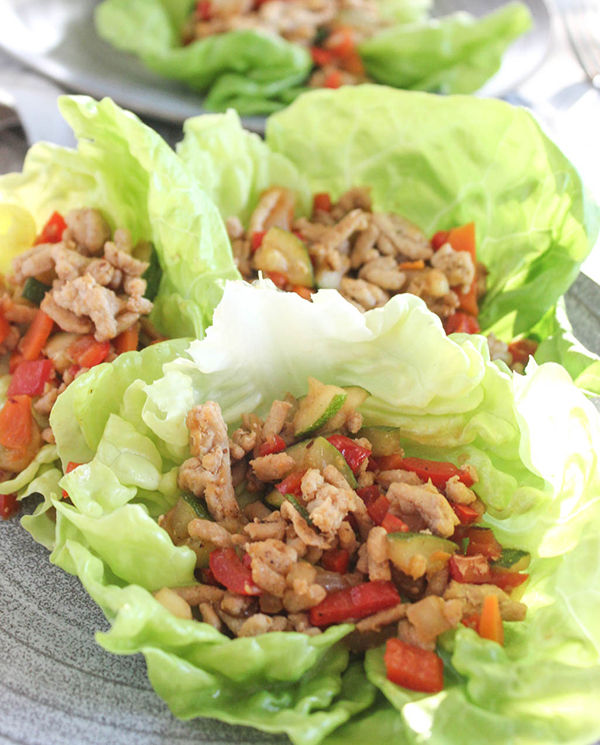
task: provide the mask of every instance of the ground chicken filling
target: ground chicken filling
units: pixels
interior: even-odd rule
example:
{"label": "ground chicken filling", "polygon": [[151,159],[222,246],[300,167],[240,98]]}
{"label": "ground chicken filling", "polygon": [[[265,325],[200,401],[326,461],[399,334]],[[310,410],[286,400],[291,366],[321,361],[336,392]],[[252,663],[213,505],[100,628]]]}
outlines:
{"label": "ground chicken filling", "polygon": [[[191,410],[187,417],[191,457],[181,465],[177,481],[183,493],[174,507],[158,520],[177,546],[187,546],[196,552],[198,585],[160,589],[155,598],[178,617],[201,620],[234,638],[287,630],[319,635],[327,626],[351,621],[356,628],[345,640],[354,652],[386,643],[386,663],[389,679],[416,690],[441,690],[443,663],[435,653],[437,637],[463,623],[486,638],[503,643],[503,621],[523,621],[527,609],[518,599],[530,556],[524,550],[502,548],[491,529],[479,524],[486,509],[471,487],[479,481],[475,468],[405,456],[398,428],[365,426],[356,408],[369,396],[362,388],[341,388],[310,378],[307,396],[299,400],[289,395],[273,403],[264,421],[255,414],[244,415],[241,427],[229,435],[218,404],[210,401]],[[431,670],[427,682],[419,679],[418,670],[424,666]]]}
{"label": "ground chicken filling", "polygon": [[[479,303],[486,290],[486,268],[476,259],[475,226],[471,223],[446,231],[439,231],[430,240],[415,224],[396,214],[373,211],[369,188],[354,188],[344,193],[335,204],[327,193],[314,195],[311,219],[294,217],[297,196],[289,189],[274,187],[263,193],[245,230],[238,218],[229,218],[226,222],[237,267],[246,280],[253,281],[261,273],[272,280],[280,289],[296,292],[308,300],[316,287],[337,289],[345,298],[362,312],[383,306],[393,296],[400,293],[410,293],[422,298],[429,309],[442,319],[446,332],[479,333]],[[508,344],[490,334],[488,340],[492,359],[500,359],[513,369],[522,372],[530,355],[534,354],[538,344],[525,338]]]}
{"label": "ground chicken filling", "polygon": [[289,41],[309,48],[314,66],[308,82],[309,86],[337,88],[343,85],[359,84],[368,80],[361,57],[357,49],[358,44],[389,25],[381,16],[378,3],[373,0],[199,0],[183,30],[183,41],[185,45],[212,35],[247,29],[264,31],[278,35]]}
{"label": "ground chicken filling", "polygon": [[146,318],[153,306],[147,295],[148,263],[131,254],[152,256],[149,244],[133,246],[129,232],[123,229],[112,230],[99,212],[92,209],[76,209],[62,217],[58,212],[52,215],[33,247],[13,260],[13,274],[0,280],[0,363],[11,375],[5,404],[0,410],[0,481],[9,479],[27,467],[45,442],[54,443],[54,437],[49,424],[49,415],[58,396],[76,378],[90,368],[102,362],[110,362],[119,354],[137,349],[160,338]]}

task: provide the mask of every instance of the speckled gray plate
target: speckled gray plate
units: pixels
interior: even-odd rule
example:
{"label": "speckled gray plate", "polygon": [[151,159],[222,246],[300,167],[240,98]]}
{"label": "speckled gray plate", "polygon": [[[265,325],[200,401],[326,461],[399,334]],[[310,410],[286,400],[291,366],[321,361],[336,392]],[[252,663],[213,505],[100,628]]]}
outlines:
{"label": "speckled gray plate", "polygon": [[[167,743],[201,743],[205,745],[220,743],[286,743],[288,738],[272,737],[251,729],[231,726],[206,719],[182,722],[175,719],[151,688],[142,656],[116,657],[104,651],[94,643],[94,632],[109,627],[103,615],[83,590],[78,580],[49,564],[47,551],[33,541],[15,519],[0,525],[0,712],[0,742],[27,745],[163,745]],[[600,354],[600,287],[581,274],[567,298],[569,314],[577,335],[592,350]]]}

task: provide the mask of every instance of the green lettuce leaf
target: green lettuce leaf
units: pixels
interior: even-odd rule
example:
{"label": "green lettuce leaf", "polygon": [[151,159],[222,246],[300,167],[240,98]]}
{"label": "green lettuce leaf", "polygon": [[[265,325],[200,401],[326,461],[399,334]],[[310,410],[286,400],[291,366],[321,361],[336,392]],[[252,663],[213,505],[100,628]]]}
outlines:
{"label": "green lettuce leaf", "polygon": [[[183,81],[192,88],[207,93],[204,104],[208,110],[221,111],[233,106],[242,115],[269,114],[287,105],[303,91],[312,66],[308,49],[276,35],[261,31],[241,30],[210,36],[185,46],[181,45],[182,29],[194,5],[193,0],[105,0],[96,9],[95,22],[99,35],[118,49],[138,55],[151,70],[163,76]],[[442,19],[427,20],[430,0],[380,0],[382,18],[394,24],[359,46],[367,71],[375,81],[401,87],[449,92],[473,92],[498,70],[502,54],[511,42],[530,27],[531,19],[526,6],[515,2],[480,20],[465,13]]]}
{"label": "green lettuce leaf", "polygon": [[[396,296],[383,308],[362,314],[333,291],[319,291],[311,304],[264,281],[256,286],[229,282],[204,340],[192,342],[184,358],[175,346],[147,368],[141,361],[91,370],[90,381],[112,374],[114,395],[98,396],[90,408],[74,390],[52,414],[58,449],[63,458],[87,432],[88,463],[59,481],[72,489],[73,507],[49,495],[58,514],[51,561],[78,576],[112,623],[111,631],[96,635],[103,647],[118,654],[144,653],[152,684],[178,717],[210,716],[272,732],[287,732],[296,745],[363,743],[366,732],[382,741],[454,743],[478,743],[484,724],[493,729],[492,742],[589,743],[600,735],[600,717],[592,702],[600,677],[599,578],[600,554],[600,415],[558,364],[530,365],[525,376],[510,373],[504,364],[491,362],[483,337],[464,335],[445,336],[441,323],[415,296]],[[172,481],[175,467],[185,458],[185,415],[192,404],[216,399],[230,427],[235,427],[244,411],[266,412],[273,398],[285,393],[304,394],[308,375],[342,385],[360,384],[373,394],[360,409],[367,424],[400,424],[407,454],[475,464],[481,479],[474,487],[488,508],[485,518],[504,545],[526,549],[533,555],[525,598],[529,616],[523,624],[507,624],[504,650],[462,628],[443,642],[448,687],[435,697],[403,690],[385,680],[380,649],[367,653],[364,670],[360,660],[351,663],[340,640],[352,626],[334,627],[322,635],[275,634],[231,641],[206,624],[174,618],[150,595],[165,584],[193,584],[194,557],[187,548],[175,548],[150,514],[151,502],[177,493]],[[108,477],[106,444],[117,450],[122,441],[124,456]],[[147,463],[162,474],[158,489],[139,475],[147,473]],[[152,347],[129,360],[159,353]],[[63,424],[77,419],[77,430]],[[98,482],[110,484],[109,495]]]}
{"label": "green lettuce leaf", "polygon": [[31,245],[35,234],[34,220],[39,229],[54,210],[64,212],[76,207],[93,207],[99,209],[114,227],[129,228],[134,243],[141,239],[151,241],[159,254],[163,275],[152,318],[167,336],[201,335],[210,321],[213,309],[219,300],[224,279],[238,277],[232,258],[226,232],[213,205],[196,185],[167,144],[153,131],[132,114],[124,111],[108,99],[98,103],[86,97],[65,97],[60,100],[61,111],[80,142],[77,151],[44,143],[31,147],[22,173],[0,177],[0,211],[0,234],[7,238],[7,252],[2,254],[3,268],[8,259]]}
{"label": "green lettuce leaf", "polygon": [[500,67],[502,56],[510,44],[531,27],[531,17],[526,5],[514,2],[505,5],[495,12],[477,20],[463,11],[441,19],[433,19],[428,22],[394,26],[363,42],[359,48],[368,74],[377,82],[400,88],[445,93],[470,93],[479,89]]}

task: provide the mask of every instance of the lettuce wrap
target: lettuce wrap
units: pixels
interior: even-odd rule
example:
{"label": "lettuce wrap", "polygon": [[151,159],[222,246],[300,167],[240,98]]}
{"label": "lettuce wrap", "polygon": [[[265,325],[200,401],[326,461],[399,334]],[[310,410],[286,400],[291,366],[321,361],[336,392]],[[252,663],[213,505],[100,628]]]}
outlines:
{"label": "lettuce wrap", "polygon": [[[54,210],[65,213],[74,208],[91,207],[99,209],[112,226],[129,228],[134,244],[141,239],[153,242],[163,271],[151,318],[161,332],[168,337],[201,337],[221,296],[225,279],[239,277],[232,260],[228,238],[216,208],[194,181],[167,143],[135,116],[121,109],[108,99],[98,103],[86,97],[63,97],[59,107],[80,141],[77,151],[41,142],[30,149],[22,172],[0,177],[0,272],[9,272],[13,258],[33,245],[36,236]],[[39,470],[45,471],[55,457],[56,447],[47,444],[29,467],[14,479],[0,483],[0,493],[22,492]],[[4,403],[9,377],[0,369],[0,408]]]}
{"label": "lettuce wrap", "polygon": [[[307,48],[270,33],[246,29],[210,36],[182,47],[182,29],[194,6],[194,0],[104,0],[97,9],[95,18],[98,34],[118,49],[135,54],[155,73],[184,82],[194,89],[206,93],[204,104],[208,110],[224,111],[231,106],[243,115],[268,114],[287,105],[303,90],[312,66],[311,56]],[[428,3],[421,0],[380,0],[381,16],[394,24],[361,44],[359,48],[367,73],[374,81],[404,88],[450,93],[469,93],[478,89],[499,69],[502,55],[512,41],[530,28],[531,20],[527,7],[519,3],[511,3],[479,20],[466,13],[457,13],[442,19],[427,20]]]}
{"label": "lettuce wrap", "polygon": [[[286,732],[295,744],[385,742],[477,743],[484,725],[492,742],[591,744],[600,734],[600,716],[594,704],[600,682],[600,586],[599,415],[559,365],[530,363],[525,376],[511,374],[503,362],[490,362],[486,341],[482,336],[445,335],[440,321],[413,295],[396,296],[383,308],[362,314],[333,291],[321,290],[310,304],[293,294],[280,293],[267,281],[253,285],[229,282],[210,328],[202,341],[168,344],[123,356],[78,378],[60,398],[51,415],[63,468],[70,460],[84,464],[62,478],[60,470],[35,485],[46,499],[25,527],[52,549],[51,561],[77,576],[111,622],[111,630],[95,635],[100,645],[116,654],[144,653],[153,686],[179,718],[206,716],[271,732]],[[353,629],[351,624],[335,626],[316,638],[286,632],[231,640],[206,624],[175,618],[151,596],[160,587],[194,583],[194,553],[185,546],[175,547],[155,519],[177,500],[176,472],[187,455],[186,413],[195,403],[217,400],[230,427],[235,427],[244,411],[266,413],[272,400],[288,391],[303,395],[309,374],[329,383],[364,386],[373,394],[360,409],[367,423],[400,426],[405,450],[419,457],[455,461],[460,455],[476,467],[481,478],[475,489],[488,508],[485,519],[503,545],[531,551],[530,579],[523,600],[529,608],[525,623],[507,623],[504,649],[462,626],[443,641],[446,689],[437,695],[417,694],[387,682],[380,648],[352,658],[340,640]],[[59,498],[63,487],[70,494],[72,506]],[[52,505],[56,511],[55,524],[44,510]]]}
{"label": "lettuce wrap", "polygon": [[488,268],[487,291],[478,319],[483,333],[492,332],[505,342],[525,334],[541,341],[540,359],[563,363],[580,386],[591,393],[600,393],[597,358],[578,347],[556,303],[572,284],[598,236],[599,208],[589,197],[575,168],[545,134],[529,112],[498,101],[459,96],[443,97],[367,85],[335,91],[315,91],[304,95],[286,110],[269,117],[265,143],[243,129],[235,112],[188,119],[178,152],[225,218],[236,214],[245,226],[262,190],[276,184],[298,192],[301,214],[310,215],[310,194],[328,191],[335,200],[351,186],[370,186],[375,210],[394,212],[411,220],[428,235],[472,221],[476,224],[477,258]]}

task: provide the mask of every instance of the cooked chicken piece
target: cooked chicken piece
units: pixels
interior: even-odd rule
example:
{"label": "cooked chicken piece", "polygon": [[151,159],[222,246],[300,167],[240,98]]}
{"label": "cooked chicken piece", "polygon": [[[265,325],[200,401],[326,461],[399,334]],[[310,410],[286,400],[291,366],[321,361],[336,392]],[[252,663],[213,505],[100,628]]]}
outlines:
{"label": "cooked chicken piece", "polygon": [[394,257],[390,256],[386,256],[373,259],[363,265],[359,272],[359,278],[367,281],[391,292],[400,292],[406,281],[406,275],[400,270]]}
{"label": "cooked chicken piece", "polygon": [[463,293],[468,292],[475,277],[475,267],[471,255],[466,251],[455,251],[448,242],[434,253],[431,259],[431,265],[445,274],[451,287],[460,286]]}
{"label": "cooked chicken piece", "polygon": [[29,276],[36,277],[54,269],[54,261],[52,254],[54,248],[56,244],[39,244],[24,252],[13,259],[13,275],[16,282],[21,285]]}
{"label": "cooked chicken piece", "polygon": [[190,433],[190,449],[193,457],[184,462],[179,470],[178,485],[183,489],[205,498],[208,508],[215,520],[219,522],[227,518],[232,518],[241,522],[245,521],[235,497],[230,470],[229,443],[226,426],[219,407],[215,402],[208,402],[191,410],[187,416],[186,423]]}
{"label": "cooked chicken piece", "polygon": [[409,604],[401,603],[393,607],[379,612],[363,619],[356,624],[356,628],[360,633],[376,632],[385,626],[396,622],[405,617]]}
{"label": "cooked chicken piece", "polygon": [[250,464],[257,478],[264,482],[274,482],[282,479],[293,470],[296,464],[293,458],[284,452],[261,456],[250,461]]}
{"label": "cooked chicken piece", "polygon": [[320,585],[316,583],[317,571],[312,565],[304,561],[300,561],[292,567],[286,578],[286,582],[288,589],[285,590],[283,598],[283,604],[286,610],[293,613],[304,611],[319,604],[327,595],[326,590]]}
{"label": "cooked chicken piece", "polygon": [[448,481],[446,485],[445,492],[448,500],[455,503],[468,505],[476,501],[477,497],[475,493],[459,480],[459,476],[453,476]]}
{"label": "cooked chicken piece", "polygon": [[368,571],[370,581],[389,581],[391,578],[391,571],[389,563],[389,554],[387,538],[387,531],[383,528],[378,526],[372,528],[367,539],[367,549]]}
{"label": "cooked chicken piece", "polygon": [[298,537],[301,539],[305,546],[313,546],[325,550],[332,548],[335,542],[335,536],[330,534],[325,535],[319,534],[312,528],[308,524],[306,521],[289,501],[285,501],[280,508],[281,513],[284,518],[291,521]]}
{"label": "cooked chicken piece", "polygon": [[437,489],[430,484],[419,486],[395,482],[389,488],[386,496],[393,504],[397,505],[401,513],[410,514],[417,513],[424,519],[432,532],[437,535],[444,537],[452,536],[455,527],[460,522],[447,500]]}
{"label": "cooked chicken piece", "polygon": [[278,540],[269,539],[264,541],[248,544],[246,550],[251,559],[252,578],[256,585],[274,596],[282,598],[286,588],[286,576],[297,561],[298,556],[295,550]]}
{"label": "cooked chicken piece", "polygon": [[210,603],[200,603],[199,608],[203,621],[217,629],[220,632],[222,628],[222,623],[219,617]]}
{"label": "cooked chicken piece", "polygon": [[389,243],[382,244],[381,238],[378,242],[378,246],[382,253],[390,253],[388,246],[391,244],[394,253],[410,260],[429,259],[433,254],[433,250],[427,238],[420,229],[408,220],[396,214],[375,213],[372,218],[383,236]]}
{"label": "cooked chicken piece", "polygon": [[377,483],[385,489],[387,489],[394,483],[403,483],[416,486],[424,484],[423,482],[416,473],[399,469],[379,472],[376,478]]}
{"label": "cooked chicken piece", "polygon": [[275,226],[290,231],[296,200],[296,196],[294,192],[288,189],[277,187],[273,187],[262,193],[259,202],[250,219],[248,231],[250,235],[256,232],[266,231],[270,228]]}
{"label": "cooked chicken piece", "polygon": [[249,537],[251,541],[263,541],[269,539],[275,539],[281,541],[285,538],[286,530],[286,524],[284,520],[280,518],[274,520],[261,522],[257,521],[250,523],[244,527],[244,533]]}
{"label": "cooked chicken piece", "polygon": [[63,240],[73,240],[77,245],[81,253],[85,255],[93,255],[99,253],[111,235],[111,229],[98,211],[94,209],[85,208],[72,210],[64,217],[68,227],[63,236]]}
{"label": "cooked chicken piece", "polygon": [[375,247],[376,242],[379,237],[380,233],[379,229],[371,218],[369,224],[365,230],[359,233],[356,239],[351,255],[351,268],[357,269],[371,261],[381,258],[381,255]]}
{"label": "cooked chicken piece", "polygon": [[354,279],[350,277],[343,277],[340,284],[340,293],[362,311],[368,310],[385,305],[389,297],[388,293],[378,286],[361,279]]}
{"label": "cooked chicken piece", "polygon": [[76,279],[85,273],[90,262],[90,259],[84,256],[77,251],[65,247],[63,243],[58,243],[52,248],[51,253],[54,264],[55,271],[59,279],[64,281]]}
{"label": "cooked chicken piece", "polygon": [[226,591],[221,601],[220,606],[221,610],[235,617],[246,616],[255,603],[255,598],[251,596],[246,596],[228,591]]}
{"label": "cooked chicken piece", "polygon": [[481,612],[485,598],[493,594],[498,597],[502,619],[506,621],[521,621],[526,617],[527,606],[522,603],[512,600],[505,592],[495,585],[485,584],[473,584],[461,583],[451,580],[443,596],[445,600],[459,599],[465,604],[463,614],[466,616]]}
{"label": "cooked chicken piece", "polygon": [[196,606],[202,603],[213,603],[221,601],[225,592],[223,589],[209,585],[198,584],[189,586],[172,588],[172,590],[186,600],[189,605]]}
{"label": "cooked chicken piece", "polygon": [[271,406],[270,410],[263,427],[262,436],[265,441],[272,437],[280,434],[286,421],[288,414],[292,408],[292,404],[284,401],[275,400]]}
{"label": "cooked chicken piece", "polygon": [[216,523],[209,520],[199,518],[195,518],[188,523],[187,529],[190,537],[197,538],[204,543],[207,542],[221,548],[228,548],[232,546],[231,534],[223,527]]}
{"label": "cooked chicken piece", "polygon": [[100,285],[88,274],[69,281],[52,291],[52,298],[56,304],[78,316],[89,317],[95,327],[95,337],[97,341],[109,340],[117,336],[117,329],[116,316],[122,310],[123,304],[112,291]]}
{"label": "cooked chicken piece", "polygon": [[237,632],[237,637],[246,637],[257,636],[265,633],[280,632],[288,630],[289,626],[288,619],[282,616],[269,616],[261,613],[257,613],[244,621]]}

